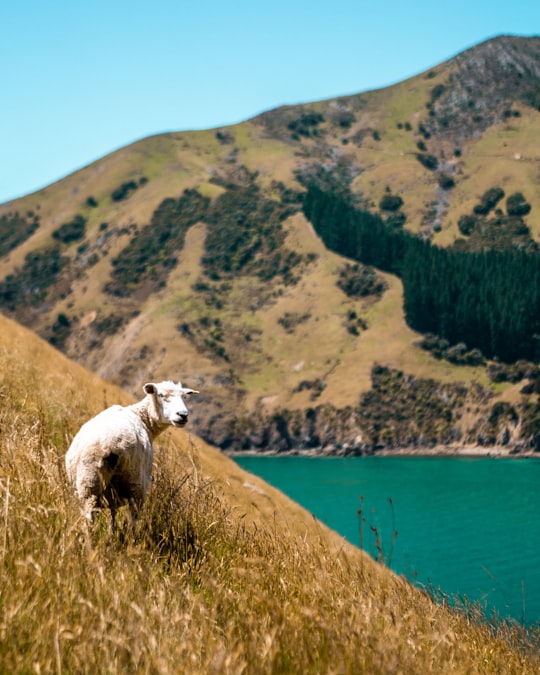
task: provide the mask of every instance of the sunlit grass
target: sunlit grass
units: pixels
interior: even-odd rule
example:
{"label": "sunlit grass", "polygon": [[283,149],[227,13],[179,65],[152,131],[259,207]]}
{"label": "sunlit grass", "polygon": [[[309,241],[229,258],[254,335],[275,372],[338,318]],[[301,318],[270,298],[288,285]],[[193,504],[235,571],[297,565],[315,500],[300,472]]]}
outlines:
{"label": "sunlit grass", "polygon": [[[28,354],[38,353],[37,338],[20,331],[16,346],[0,353],[0,672],[13,673],[430,673],[535,673],[540,666],[531,637],[514,625],[489,623],[474,611],[455,611],[438,603],[355,548],[349,546],[276,491],[184,433],[169,434],[158,444],[153,486],[143,511],[135,539],[130,534],[127,518],[120,517],[118,533],[110,534],[106,514],[100,514],[92,536],[87,534],[75,495],[65,481],[63,455],[80,423],[110,401],[113,391],[42,344],[39,361],[28,361]],[[5,336],[14,326],[2,322]]]}

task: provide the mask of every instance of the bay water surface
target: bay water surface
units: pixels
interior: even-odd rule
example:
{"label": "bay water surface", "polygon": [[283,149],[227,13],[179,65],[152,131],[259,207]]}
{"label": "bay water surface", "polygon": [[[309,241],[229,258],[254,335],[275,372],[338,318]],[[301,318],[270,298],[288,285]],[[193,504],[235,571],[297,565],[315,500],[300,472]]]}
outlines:
{"label": "bay water surface", "polygon": [[419,586],[439,590],[451,598],[457,597],[480,602],[489,614],[493,609],[503,617],[509,617],[529,625],[540,622],[540,459],[459,458],[449,457],[364,457],[338,458],[240,455],[233,458],[240,466],[278,488],[352,543],[362,548]]}

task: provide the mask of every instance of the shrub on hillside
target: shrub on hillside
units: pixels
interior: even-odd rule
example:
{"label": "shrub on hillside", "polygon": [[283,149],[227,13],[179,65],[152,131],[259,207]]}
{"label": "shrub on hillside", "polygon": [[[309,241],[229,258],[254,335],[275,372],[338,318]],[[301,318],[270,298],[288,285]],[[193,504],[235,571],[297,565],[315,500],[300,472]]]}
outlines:
{"label": "shrub on hillside", "polygon": [[455,181],[453,177],[445,173],[441,173],[438,177],[438,183],[441,188],[445,190],[449,190],[455,187]]}
{"label": "shrub on hillside", "polygon": [[[533,253],[538,250],[538,245],[531,236],[529,228],[522,217],[529,213],[531,208],[521,193],[515,193],[507,198],[507,216],[497,205],[504,196],[504,191],[498,187],[494,187],[484,193],[479,204],[475,205],[471,215],[462,215],[458,221],[458,227],[462,235],[470,237],[467,241],[461,240],[455,243],[455,247],[463,251],[504,250],[516,248]],[[495,209],[494,214],[490,219],[489,215]]]}
{"label": "shrub on hillside", "polygon": [[338,286],[348,297],[357,298],[369,296],[381,296],[387,288],[386,282],[382,276],[378,274],[373,268],[357,263],[351,265],[347,263],[339,272]]}
{"label": "shrub on hillside", "polygon": [[361,317],[357,315],[356,311],[352,310],[349,310],[346,315],[345,326],[348,332],[353,335],[358,336],[362,330],[367,330],[368,326],[367,322]]}
{"label": "shrub on hillside", "polygon": [[519,360],[512,364],[507,364],[500,362],[494,362],[489,364],[488,369],[488,373],[489,377],[492,382],[509,382],[514,383],[519,382],[524,379],[528,379],[533,381],[540,377],[540,367],[535,363],[524,360]]}
{"label": "shrub on hillside", "polygon": [[385,220],[385,224],[390,228],[397,230],[402,229],[407,219],[407,215],[402,212],[395,212],[387,216]]}
{"label": "shrub on hillside", "polygon": [[491,408],[491,412],[488,418],[488,422],[491,426],[495,426],[501,423],[501,421],[507,421],[516,424],[519,419],[519,415],[515,409],[510,403],[502,401],[497,401]]}
{"label": "shrub on hillside", "polygon": [[216,138],[220,143],[224,145],[231,144],[234,142],[234,136],[230,131],[226,130],[218,130],[215,134]]}
{"label": "shrub on hillside", "polygon": [[287,333],[293,334],[296,330],[297,326],[309,320],[311,316],[310,312],[302,314],[295,312],[286,312],[283,316],[279,317],[277,321],[283,327]]}
{"label": "shrub on hillside", "polygon": [[434,155],[426,153],[417,153],[416,156],[417,160],[426,168],[432,171],[436,170],[438,166],[438,160]]}
{"label": "shrub on hillside", "polygon": [[456,365],[460,365],[477,366],[482,365],[486,362],[480,350],[474,349],[469,351],[466,344],[462,342],[455,345],[448,347],[443,354],[442,358]]}
{"label": "shrub on hillside", "polygon": [[325,121],[322,114],[311,111],[305,111],[297,118],[288,123],[287,127],[292,133],[292,138],[297,139],[301,136],[308,138],[319,135],[318,126]]}
{"label": "shrub on hillside", "polygon": [[58,240],[65,244],[80,240],[86,235],[86,219],[82,216],[77,214],[72,220],[61,225],[58,229],[53,232],[53,238]]}
{"label": "shrub on hillside", "polygon": [[50,334],[48,338],[49,343],[56,347],[57,349],[62,350],[64,347],[66,341],[71,333],[72,324],[68,316],[63,313],[59,313],[55,321],[50,330]]}
{"label": "shrub on hillside", "polygon": [[32,213],[27,214],[26,218],[17,212],[5,214],[0,217],[0,257],[2,257],[28,239],[39,227],[39,216]]}
{"label": "shrub on hillside", "polygon": [[182,336],[192,341],[199,350],[212,353],[215,356],[227,362],[230,362],[230,357],[226,350],[225,344],[224,335],[226,329],[219,318],[212,318],[208,316],[201,316],[198,321],[189,322],[183,321],[175,327]]}
{"label": "shrub on hillside", "polygon": [[388,194],[384,194],[379,203],[379,208],[384,211],[394,212],[399,210],[403,204],[403,199],[398,195]]}
{"label": "shrub on hillside", "polygon": [[504,196],[504,191],[499,186],[486,191],[482,197],[480,204],[474,205],[473,212],[478,215],[487,215],[498,203]]}
{"label": "shrub on hillside", "polygon": [[[344,155],[340,155],[331,161],[324,163],[317,161],[301,165],[295,172],[295,177],[300,184],[307,188],[315,186],[323,190],[342,195],[348,198],[352,197],[350,186],[355,177],[362,173],[362,168],[348,156]],[[359,131],[352,140],[362,135]]]}
{"label": "shrub on hillside", "polygon": [[506,204],[507,212],[508,216],[516,216],[521,217],[528,214],[531,210],[531,206],[525,199],[521,192],[517,192],[508,197]]}
{"label": "shrub on hillside", "polygon": [[428,129],[427,129],[423,123],[418,124],[418,133],[422,135],[424,139],[428,140],[431,136],[431,134]]}
{"label": "shrub on hillside", "polygon": [[420,348],[431,353],[435,358],[445,360],[457,365],[477,366],[485,364],[485,358],[479,349],[468,350],[467,345],[462,342],[452,345],[445,339],[431,333],[426,333],[419,342],[416,343]]}
{"label": "shrub on hillside", "polygon": [[133,180],[125,182],[117,188],[111,193],[111,199],[117,202],[125,199],[140,186],[142,186],[148,182],[148,179],[145,177],[141,177],[138,183]]}
{"label": "shrub on hillside", "polygon": [[302,204],[305,193],[298,191],[286,186],[282,181],[272,180],[271,187],[272,191],[279,193],[281,202],[283,205],[288,204],[298,206]]}
{"label": "shrub on hillside", "polygon": [[351,111],[343,109],[344,110],[339,110],[332,114],[332,121],[340,127],[346,130],[350,128],[355,121],[355,115]]}
{"label": "shrub on hillside", "polygon": [[6,277],[0,284],[0,305],[12,311],[23,306],[36,306],[43,302],[47,295],[47,289],[55,283],[62,269],[69,262],[69,258],[61,255],[59,246],[57,246],[28,253],[22,267]]}
{"label": "shrub on hillside", "polygon": [[443,95],[446,90],[446,89],[445,85],[441,83],[441,84],[436,85],[431,91],[431,102],[433,103],[437,100]]}

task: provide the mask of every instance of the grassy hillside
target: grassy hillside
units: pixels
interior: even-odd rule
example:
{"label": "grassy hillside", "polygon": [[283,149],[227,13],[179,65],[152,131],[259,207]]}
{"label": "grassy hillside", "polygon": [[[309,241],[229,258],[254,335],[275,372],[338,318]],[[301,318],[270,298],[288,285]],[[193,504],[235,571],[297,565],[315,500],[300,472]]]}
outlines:
{"label": "grassy hillside", "polygon": [[540,666],[532,641],[515,626],[489,625],[471,608],[454,611],[430,601],[429,597],[346,543],[279,492],[238,468],[233,462],[186,431],[168,432],[158,444],[154,484],[144,509],[137,538],[131,539],[121,518],[119,535],[109,535],[105,519],[99,519],[91,543],[87,537],[76,500],[65,480],[62,457],[80,423],[108,403],[129,401],[127,395],[71,362],[20,326],[0,317],[3,342],[0,352],[0,522],[0,668],[1,672],[274,673],[346,672],[365,673],[534,673]]}
{"label": "grassy hillside", "polygon": [[[522,247],[536,251],[540,238],[540,192],[536,174],[539,155],[540,38],[503,38],[486,42],[425,73],[388,88],[306,105],[282,107],[230,128],[156,135],[124,148],[34,194],[0,206],[0,310],[47,339],[73,359],[133,394],[145,378],[187,377],[205,392],[205,411],[193,420],[194,427],[215,443],[239,442],[229,434],[247,416],[265,420],[284,410],[305,411],[316,406],[332,406],[340,411],[357,406],[373,386],[372,369],[379,365],[445,384],[463,382],[468,387],[490,387],[494,403],[507,400],[521,417],[521,406],[538,406],[538,395],[521,393],[528,382],[492,382],[486,366],[458,366],[416,346],[421,337],[404,323],[401,281],[385,274],[385,290],[380,294],[348,295],[337,284],[347,272],[347,260],[328,252],[300,211],[304,193],[310,183],[350,196],[359,205],[381,215],[387,222],[440,244],[474,250],[484,247]],[[470,217],[489,189],[503,190],[498,218],[481,217],[465,235],[462,217]],[[455,419],[462,440],[507,437],[503,428],[486,437],[477,427],[490,412],[485,408],[467,428]],[[530,209],[517,226],[502,214],[509,198],[519,192]]]}

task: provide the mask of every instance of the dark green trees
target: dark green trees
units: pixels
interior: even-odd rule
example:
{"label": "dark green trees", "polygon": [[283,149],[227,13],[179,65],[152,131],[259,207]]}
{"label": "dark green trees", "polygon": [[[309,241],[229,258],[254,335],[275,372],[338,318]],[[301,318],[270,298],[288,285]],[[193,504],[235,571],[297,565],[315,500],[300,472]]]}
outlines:
{"label": "dark green trees", "polygon": [[[304,211],[328,248],[353,259],[400,276],[404,286],[404,306],[407,323],[415,330],[436,334],[454,344],[461,342],[482,351],[485,356],[512,362],[518,359],[540,360],[540,254],[523,252],[516,249],[475,253],[439,248],[408,233],[387,227],[379,216],[353,208],[347,201],[311,187],[305,199]],[[515,198],[515,208],[524,208],[523,201]],[[502,195],[492,195],[496,203]]]}

